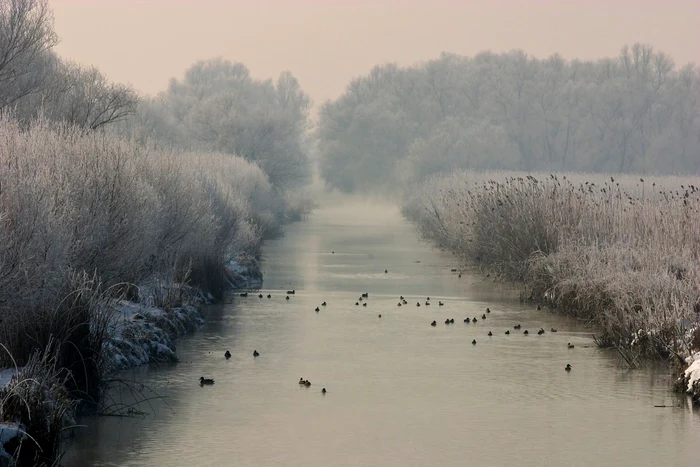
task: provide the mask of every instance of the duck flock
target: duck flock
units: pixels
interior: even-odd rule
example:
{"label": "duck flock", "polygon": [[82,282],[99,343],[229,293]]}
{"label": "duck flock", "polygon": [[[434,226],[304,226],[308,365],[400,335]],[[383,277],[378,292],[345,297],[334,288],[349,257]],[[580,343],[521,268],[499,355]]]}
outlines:
{"label": "duck flock", "polygon": [[[367,307],[369,299],[369,292],[361,294],[355,303],[355,306],[360,306]],[[200,385],[210,385],[214,384],[214,379],[200,377]],[[479,317],[467,317],[462,321],[466,324],[474,323],[475,324],[479,321]],[[400,296],[397,305],[399,307],[408,306],[408,303],[404,296]],[[312,382],[301,377],[298,383],[302,386],[310,387]],[[324,301],[313,310],[317,313],[321,312],[321,307],[326,307],[328,302]],[[490,308],[486,308],[485,312],[481,316],[481,320],[485,321],[491,312]],[[293,289],[286,292],[285,300],[290,300],[290,295],[295,295],[296,291]],[[455,323],[454,318],[447,318],[443,324],[450,325]],[[427,296],[423,306],[431,306],[431,298]],[[515,324],[512,329],[519,332],[522,328],[522,324]],[[538,335],[543,335],[547,332],[541,327],[537,332]],[[227,359],[231,358],[231,353],[227,350],[223,356]],[[564,369],[568,372],[572,371],[572,366],[568,363]],[[249,297],[248,291],[238,294],[242,297]],[[252,357],[257,357],[261,354],[255,349]],[[437,321],[433,320],[430,324],[433,328],[437,326]],[[571,349],[575,348],[574,344],[567,343],[567,348]],[[522,331],[522,335],[529,335],[529,331],[526,329]],[[495,334],[489,329],[487,336],[491,337]],[[506,329],[504,335],[511,335],[510,329]],[[421,301],[416,301],[416,307],[421,307]],[[328,393],[325,386],[321,391],[324,394]],[[444,306],[443,301],[438,301],[438,306]],[[549,332],[556,333],[557,329],[551,328]],[[272,295],[268,293],[266,299],[271,299]],[[258,298],[264,298],[264,294],[258,294]],[[477,341],[473,338],[472,345],[476,345]],[[537,309],[542,309],[538,304]],[[383,317],[379,313],[378,318]],[[389,272],[385,270],[385,273]]]}

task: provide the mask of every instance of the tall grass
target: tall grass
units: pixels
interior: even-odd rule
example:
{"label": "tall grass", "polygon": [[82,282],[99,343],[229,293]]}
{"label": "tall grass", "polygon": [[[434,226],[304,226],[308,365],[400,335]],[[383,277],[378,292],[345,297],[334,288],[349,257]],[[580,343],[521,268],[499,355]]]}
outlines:
{"label": "tall grass", "polygon": [[[52,126],[40,120],[24,131],[8,116],[0,116],[0,339],[22,366],[36,350],[46,348],[50,337],[75,349],[73,354],[58,363],[72,370],[75,380],[79,371],[68,360],[97,361],[103,332],[94,319],[105,320],[100,311],[105,299],[125,294],[134,299],[137,289],[127,286],[157,279],[196,286],[206,292],[221,294],[225,283],[225,265],[235,254],[257,255],[264,231],[275,229],[285,207],[260,168],[236,156],[163,151],[102,132],[85,132],[70,126]],[[89,376],[76,390],[92,392]],[[0,367],[11,364],[5,356],[0,355]]]}
{"label": "tall grass", "polygon": [[637,353],[664,357],[688,354],[700,331],[700,191],[691,178],[662,177],[652,180],[633,176],[520,174],[459,172],[431,178],[405,197],[403,211],[405,216],[415,222],[423,235],[458,255],[465,263],[477,265],[505,279],[525,282],[528,297],[597,324],[603,333],[601,342],[623,349],[636,349]]}

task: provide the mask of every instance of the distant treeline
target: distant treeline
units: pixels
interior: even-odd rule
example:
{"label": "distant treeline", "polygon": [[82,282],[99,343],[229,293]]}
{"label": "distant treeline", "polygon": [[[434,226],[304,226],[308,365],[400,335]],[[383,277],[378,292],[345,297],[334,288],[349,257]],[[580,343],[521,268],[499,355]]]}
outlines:
{"label": "distant treeline", "polygon": [[619,56],[592,61],[565,60],[557,54],[542,60],[531,57],[522,51],[499,54],[485,52],[471,58],[445,53],[437,59],[406,68],[391,64],[374,67],[368,75],[354,79],[341,97],[324,105],[320,113],[318,132],[322,176],[331,187],[347,192],[404,186],[432,174],[465,169],[502,169],[528,171],[581,171],[603,173],[700,173],[700,72],[692,63],[678,68],[668,55],[642,43],[621,49]]}

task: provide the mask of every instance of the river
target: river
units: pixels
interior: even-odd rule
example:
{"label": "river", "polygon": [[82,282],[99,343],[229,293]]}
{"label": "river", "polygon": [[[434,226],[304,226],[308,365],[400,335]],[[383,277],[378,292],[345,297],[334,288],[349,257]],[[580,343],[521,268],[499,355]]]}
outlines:
{"label": "river", "polygon": [[[199,331],[178,341],[179,364],[132,370],[120,375],[153,388],[164,400],[153,400],[147,416],[134,418],[90,417],[79,420],[89,427],[77,433],[62,463],[67,466],[524,466],[694,466],[700,464],[700,414],[690,408],[687,398],[670,393],[667,369],[626,370],[614,354],[594,347],[590,327],[519,302],[518,289],[476,274],[456,275],[454,258],[418,240],[414,230],[395,207],[370,202],[350,201],[332,203],[316,210],[307,221],[288,226],[286,235],[265,244],[263,294],[273,298],[229,296],[225,302],[205,309],[206,324]],[[199,387],[200,376],[216,379],[213,386]],[[311,381],[309,388],[298,385],[300,376]],[[478,316],[478,323],[464,324],[463,318]],[[402,294],[409,305],[396,306]],[[287,289],[297,290],[285,301]],[[443,324],[446,318],[454,318],[455,324]],[[487,306],[492,312],[482,321]],[[361,293],[370,297],[358,303]]]}

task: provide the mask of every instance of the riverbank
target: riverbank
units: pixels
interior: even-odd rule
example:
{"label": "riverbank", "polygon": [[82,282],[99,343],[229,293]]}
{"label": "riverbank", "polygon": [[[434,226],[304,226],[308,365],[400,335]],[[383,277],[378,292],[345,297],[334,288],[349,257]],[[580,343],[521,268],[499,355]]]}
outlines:
{"label": "riverbank", "polygon": [[[686,382],[696,372],[691,356],[700,350],[700,218],[700,191],[689,178],[662,177],[652,180],[634,177],[578,174],[526,174],[457,172],[449,175],[432,177],[404,198],[403,212],[425,238],[455,254],[464,264],[475,265],[499,279],[520,282],[524,287],[523,298],[550,307],[558,312],[591,322],[600,329],[598,345],[616,348],[631,367],[639,366],[645,358],[673,360],[677,363],[679,381]],[[677,384],[691,394],[696,401],[700,400],[700,385]]]}

